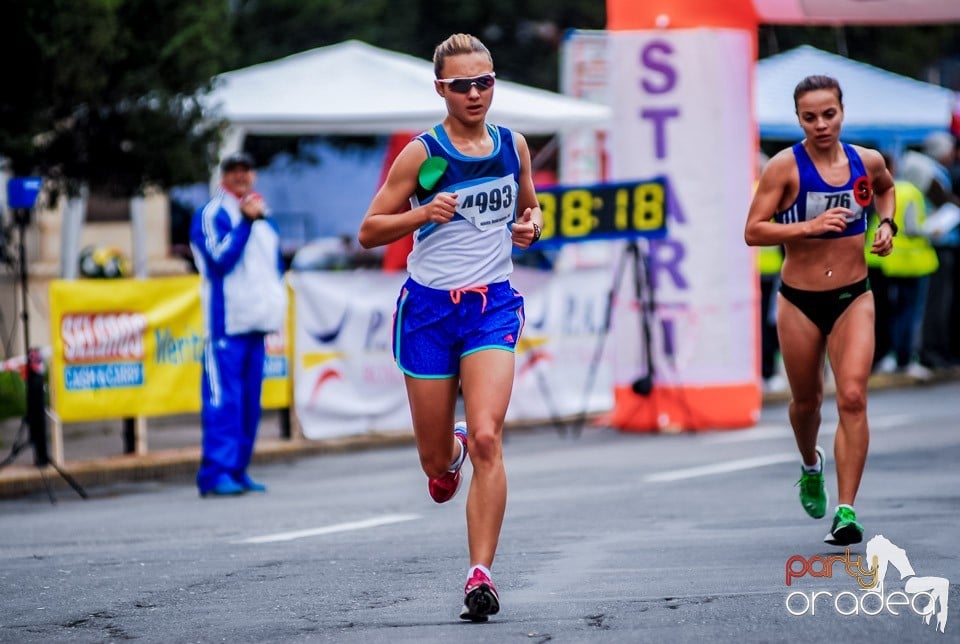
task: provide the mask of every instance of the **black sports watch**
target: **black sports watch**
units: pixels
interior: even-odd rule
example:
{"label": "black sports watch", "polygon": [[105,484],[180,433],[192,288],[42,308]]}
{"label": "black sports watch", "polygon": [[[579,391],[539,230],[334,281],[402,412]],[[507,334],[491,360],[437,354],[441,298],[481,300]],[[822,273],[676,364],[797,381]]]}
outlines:
{"label": "black sports watch", "polygon": [[893,218],[888,217],[881,220],[877,227],[887,224],[890,226],[892,232],[892,236],[896,236],[898,233],[898,227]]}
{"label": "black sports watch", "polygon": [[534,232],[533,238],[531,244],[536,242],[540,239],[542,232],[541,228],[537,223],[533,222]]}

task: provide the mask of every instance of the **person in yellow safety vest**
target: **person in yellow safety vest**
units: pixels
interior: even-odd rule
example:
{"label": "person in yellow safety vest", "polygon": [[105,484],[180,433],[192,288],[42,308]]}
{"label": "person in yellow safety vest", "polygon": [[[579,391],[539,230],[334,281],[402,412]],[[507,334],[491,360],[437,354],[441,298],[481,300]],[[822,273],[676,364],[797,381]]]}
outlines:
{"label": "person in yellow safety vest", "polygon": [[[875,318],[874,323],[875,347],[872,370],[876,372],[881,370],[880,363],[892,351],[890,299],[888,279],[882,268],[883,258],[876,254],[870,252],[878,221],[877,216],[871,216],[868,220],[866,234],[866,240],[871,240],[865,244],[865,254],[868,276],[874,296],[875,304]],[[890,366],[888,361],[883,371],[893,371],[894,367]],[[887,154],[883,153],[888,169],[891,162]]]}
{"label": "person in yellow safety vest", "polygon": [[761,373],[766,389],[779,389],[784,387],[776,384],[777,372],[776,356],[779,349],[779,343],[776,324],[776,295],[779,283],[780,270],[783,262],[783,252],[781,246],[766,246],[759,249],[758,258],[761,292],[761,317],[760,321],[761,339]]}
{"label": "person in yellow safety vest", "polygon": [[917,363],[915,354],[918,348],[919,340],[918,336],[923,308],[922,304],[927,278],[939,268],[936,251],[922,231],[926,217],[926,204],[923,194],[914,184],[901,179],[895,182],[896,203],[894,221],[900,232],[896,245],[891,254],[881,259],[881,268],[888,285],[891,348],[894,355],[883,358],[880,367],[886,371],[894,369],[920,376],[930,375]]}
{"label": "person in yellow safety vest", "polygon": [[[779,341],[777,327],[777,292],[779,288],[780,271],[783,263],[784,254],[782,246],[761,246],[758,253],[758,268],[761,290],[760,325],[761,347],[761,374],[765,390],[771,391],[786,390],[786,382],[778,372],[777,363],[777,355],[779,351]],[[761,173],[770,158],[760,149],[757,156],[757,175]],[[752,191],[756,191],[757,181],[754,182]]]}

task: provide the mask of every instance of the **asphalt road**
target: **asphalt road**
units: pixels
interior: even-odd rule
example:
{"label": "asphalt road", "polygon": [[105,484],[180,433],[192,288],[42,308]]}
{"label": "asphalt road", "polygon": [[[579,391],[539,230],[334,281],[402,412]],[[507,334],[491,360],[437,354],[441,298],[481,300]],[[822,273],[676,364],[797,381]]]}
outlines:
{"label": "asphalt road", "polygon": [[[504,449],[511,492],[495,572],[504,610],[486,625],[464,623],[457,619],[467,565],[463,494],[441,507],[431,502],[412,446],[330,455],[257,467],[253,474],[269,486],[269,493],[224,499],[199,499],[191,482],[130,484],[91,489],[87,502],[66,491],[53,506],[43,494],[0,502],[0,642],[449,642],[928,642],[960,642],[960,466],[960,382],[932,386],[871,392],[872,444],[856,510],[867,531],[865,543],[851,549],[854,558],[865,553],[866,542],[880,533],[903,551],[884,576],[883,605],[866,597],[840,561],[829,564],[829,578],[818,555],[844,555],[844,551],[821,543],[830,521],[806,518],[797,500],[798,459],[783,405],[767,406],[759,426],[748,430],[674,435],[625,433],[588,427],[578,438],[548,428],[511,433]],[[925,598],[909,589],[930,586],[932,578],[949,579],[945,633],[924,622],[896,593],[920,607]],[[828,487],[835,498],[832,455],[833,399],[826,400],[821,444],[827,449]],[[797,572],[787,587],[787,563]]]}

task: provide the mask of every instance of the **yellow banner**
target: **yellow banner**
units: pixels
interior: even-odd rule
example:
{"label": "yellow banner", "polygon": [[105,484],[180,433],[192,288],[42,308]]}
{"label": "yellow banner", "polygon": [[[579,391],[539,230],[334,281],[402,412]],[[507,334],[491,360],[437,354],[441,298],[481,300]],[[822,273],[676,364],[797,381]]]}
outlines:
{"label": "yellow banner", "polygon": [[[53,408],[63,422],[196,412],[200,411],[200,385],[203,350],[203,332],[198,275],[171,278],[53,281],[49,287],[52,351],[50,380]],[[290,406],[291,392],[288,346],[289,332],[268,335],[262,401],[264,408],[283,408]]]}

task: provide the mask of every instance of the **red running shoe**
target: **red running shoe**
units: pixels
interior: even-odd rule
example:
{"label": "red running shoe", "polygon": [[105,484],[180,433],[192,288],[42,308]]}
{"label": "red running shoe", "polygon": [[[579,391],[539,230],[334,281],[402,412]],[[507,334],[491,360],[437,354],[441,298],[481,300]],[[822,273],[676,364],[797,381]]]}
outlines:
{"label": "red running shoe", "polygon": [[464,590],[465,594],[464,605],[460,614],[461,619],[477,622],[486,622],[489,616],[498,613],[500,608],[499,596],[493,581],[479,569],[475,569],[472,576],[468,579]]}
{"label": "red running shoe", "polygon": [[429,479],[428,489],[433,500],[438,503],[444,503],[452,499],[458,492],[462,480],[461,470],[466,458],[468,450],[467,445],[467,428],[466,423],[461,421],[456,423],[454,427],[454,437],[461,443],[461,450],[459,458],[449,471],[440,477]]}

